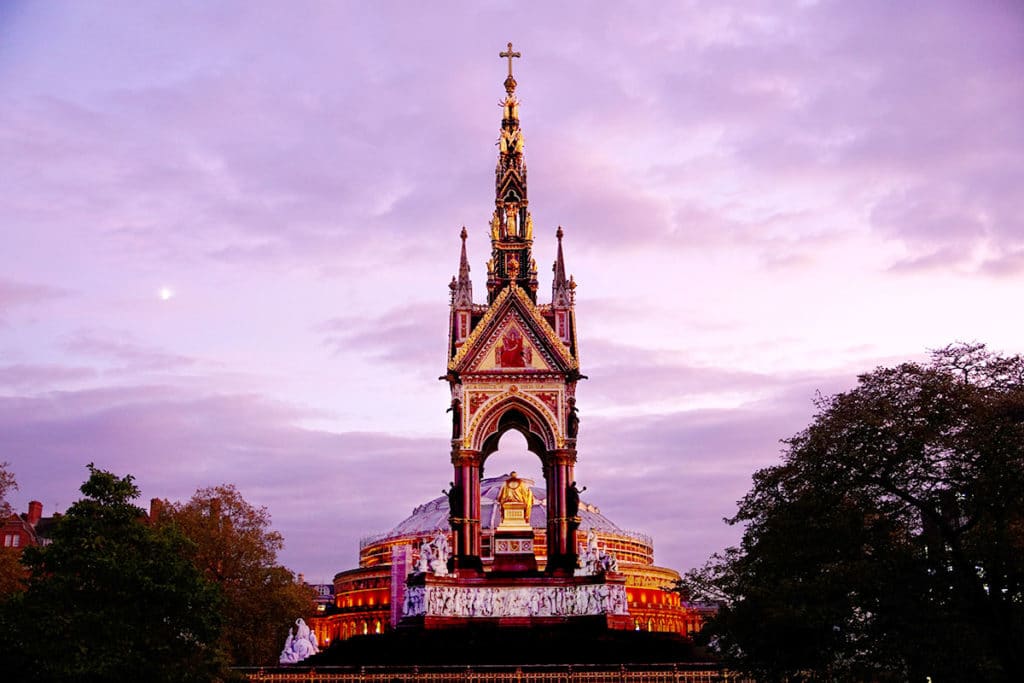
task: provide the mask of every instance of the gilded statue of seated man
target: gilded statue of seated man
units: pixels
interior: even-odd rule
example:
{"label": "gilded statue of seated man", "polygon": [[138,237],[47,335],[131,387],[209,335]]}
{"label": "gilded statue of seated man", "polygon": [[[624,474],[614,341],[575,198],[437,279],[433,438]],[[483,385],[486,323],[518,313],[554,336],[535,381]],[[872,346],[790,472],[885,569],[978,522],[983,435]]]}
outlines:
{"label": "gilded statue of seated man", "polygon": [[528,484],[523,480],[517,477],[517,473],[512,471],[502,486],[498,495],[497,500],[502,507],[502,516],[504,520],[506,504],[513,503],[521,503],[524,507],[524,519],[527,524],[529,523],[533,505],[533,496],[532,491]]}

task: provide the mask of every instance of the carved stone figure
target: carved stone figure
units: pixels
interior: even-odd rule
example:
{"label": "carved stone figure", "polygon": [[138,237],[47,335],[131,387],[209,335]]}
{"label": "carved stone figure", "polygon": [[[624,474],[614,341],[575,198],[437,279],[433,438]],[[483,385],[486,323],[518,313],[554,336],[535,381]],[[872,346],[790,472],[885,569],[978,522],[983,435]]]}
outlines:
{"label": "carved stone figure", "polygon": [[450,407],[446,412],[452,412],[452,440],[461,438],[462,422],[462,414],[461,401],[457,398],[453,399]]}
{"label": "carved stone figure", "polygon": [[503,106],[505,110],[504,114],[506,119],[513,120],[518,119],[519,100],[513,95],[508,95],[503,103]]}
{"label": "carved stone figure", "polygon": [[516,237],[518,232],[517,225],[518,209],[513,205],[506,208],[506,232],[509,237]]}
{"label": "carved stone figure", "polygon": [[317,640],[315,635],[302,618],[297,618],[293,635],[293,629],[289,628],[289,633],[279,659],[281,664],[292,664],[303,660],[319,652]]}
{"label": "carved stone figure", "polygon": [[585,486],[581,489],[578,488],[576,481],[573,481],[567,489],[566,498],[566,512],[568,517],[577,517],[579,510],[580,498],[580,494],[587,489]]}
{"label": "carved stone figure", "polygon": [[577,436],[579,428],[579,423],[578,410],[576,407],[574,397],[570,401],[570,406],[569,413],[567,417],[567,434],[569,438],[574,438]]}
{"label": "carved stone figure", "polygon": [[426,613],[425,591],[424,587],[410,587],[406,592],[405,601],[403,607],[403,616],[418,616]]}
{"label": "carved stone figure", "polygon": [[462,505],[462,489],[453,482],[450,482],[448,491],[442,490],[442,493],[447,496],[449,507],[449,516],[456,518],[461,518],[463,514]]}
{"label": "carved stone figure", "polygon": [[289,632],[279,660],[281,664],[292,663],[296,661],[292,647],[294,639],[294,629],[289,628]]}
{"label": "carved stone figure", "polygon": [[425,540],[420,547],[419,559],[416,564],[415,569],[416,573],[426,573],[430,571],[431,567],[431,560],[433,559],[433,555],[430,542]]}
{"label": "carved stone figure", "polygon": [[625,592],[625,588],[621,586],[617,586],[615,591],[612,592],[612,599],[613,605],[612,614],[628,614],[628,605]]}
{"label": "carved stone figure", "polygon": [[597,537],[594,529],[589,529],[587,536],[587,547],[580,556],[580,567],[576,572],[577,576],[594,575],[619,571],[618,561],[614,554],[602,552],[597,545]]}
{"label": "carved stone figure", "polygon": [[429,571],[438,576],[447,576],[448,572],[447,565],[450,554],[450,547],[447,536],[443,533],[438,533],[432,544],[432,556],[429,562]]}

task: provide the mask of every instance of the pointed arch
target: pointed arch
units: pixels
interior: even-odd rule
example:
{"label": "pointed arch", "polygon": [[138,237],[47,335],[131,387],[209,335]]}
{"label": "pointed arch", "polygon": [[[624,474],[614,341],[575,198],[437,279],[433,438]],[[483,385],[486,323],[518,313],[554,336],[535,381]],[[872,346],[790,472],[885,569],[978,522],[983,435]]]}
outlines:
{"label": "pointed arch", "polygon": [[473,449],[480,451],[482,461],[497,450],[499,440],[504,433],[513,429],[521,433],[527,441],[528,450],[536,454],[545,465],[549,453],[557,447],[558,435],[554,417],[544,405],[532,396],[511,391],[488,402],[473,419],[470,428],[469,439]]}

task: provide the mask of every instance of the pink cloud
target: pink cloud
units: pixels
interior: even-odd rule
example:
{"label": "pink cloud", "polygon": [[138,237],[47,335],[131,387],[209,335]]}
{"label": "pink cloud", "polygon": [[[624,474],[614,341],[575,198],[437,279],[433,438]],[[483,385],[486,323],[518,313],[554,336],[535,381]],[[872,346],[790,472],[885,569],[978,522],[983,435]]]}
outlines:
{"label": "pink cloud", "polygon": [[0,314],[6,313],[17,307],[30,305],[65,296],[68,292],[53,286],[16,281],[0,277]]}
{"label": "pink cloud", "polygon": [[365,353],[371,358],[402,366],[442,368],[445,364],[444,349],[444,340],[438,338],[437,329],[444,329],[448,320],[448,311],[443,302],[413,304],[389,310],[376,317],[358,316],[345,316],[332,318],[318,326],[318,331],[324,334],[324,344],[339,352],[356,350]]}
{"label": "pink cloud", "polygon": [[117,364],[119,371],[141,371],[182,369],[197,363],[196,359],[178,354],[169,353],[159,349],[127,340],[123,334],[117,338],[91,332],[80,332],[66,338],[62,345],[65,350],[76,355],[101,360],[111,361]]}
{"label": "pink cloud", "polygon": [[0,367],[0,386],[16,391],[33,393],[63,385],[69,382],[94,378],[97,373],[93,368],[85,367],[73,367],[53,364],[49,365],[15,364]]}

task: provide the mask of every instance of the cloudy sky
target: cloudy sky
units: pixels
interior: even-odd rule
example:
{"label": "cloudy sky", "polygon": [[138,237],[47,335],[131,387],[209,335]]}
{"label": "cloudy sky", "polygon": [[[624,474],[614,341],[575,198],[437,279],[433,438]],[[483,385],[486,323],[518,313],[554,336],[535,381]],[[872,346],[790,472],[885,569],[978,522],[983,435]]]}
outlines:
{"label": "cloudy sky", "polygon": [[[21,483],[12,501],[20,511],[37,498],[49,514],[74,502],[88,463],[136,477],[145,497],[186,498],[198,487],[233,482],[250,502],[267,506],[286,541],[284,563],[318,581],[355,565],[359,537],[388,529],[449,482],[447,388],[443,382],[449,280],[457,267],[460,228],[467,225],[478,298],[483,286],[505,63],[496,53],[514,41],[538,260],[546,299],[558,225],[564,226],[567,266],[576,279],[582,365],[579,478],[590,501],[621,526],[653,534],[658,562],[684,571],[739,536],[724,524],[757,468],[776,462],[780,443],[812,418],[814,395],[850,388],[858,373],[963,339],[1011,353],[1024,351],[1020,308],[1024,271],[1024,14],[1018,2],[658,2],[270,3],[14,2],[0,4],[0,452]],[[488,465],[488,474],[540,469],[514,433]]]}

